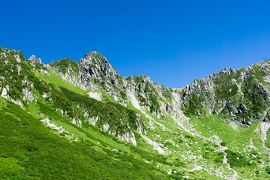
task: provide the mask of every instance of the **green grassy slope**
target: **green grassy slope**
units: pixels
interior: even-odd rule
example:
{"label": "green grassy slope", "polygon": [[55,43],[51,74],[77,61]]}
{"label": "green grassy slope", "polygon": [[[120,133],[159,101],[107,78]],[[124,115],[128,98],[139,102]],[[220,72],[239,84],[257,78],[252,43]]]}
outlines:
{"label": "green grassy slope", "polygon": [[269,178],[269,159],[268,161],[269,156],[261,140],[260,123],[255,121],[250,127],[243,127],[239,125],[235,124],[231,125],[227,122],[218,117],[209,116],[207,117],[203,117],[199,119],[194,117],[192,117],[190,121],[194,126],[196,130],[206,137],[211,138],[209,137],[218,136],[222,142],[221,141],[221,145],[229,148],[226,150],[228,162],[232,168],[236,170],[242,177],[257,178]]}
{"label": "green grassy slope", "polygon": [[[169,169],[174,169],[177,173],[170,176],[176,178],[187,177],[191,178],[218,179],[216,177],[203,170],[188,171],[194,167],[194,164],[202,165],[204,167],[212,167],[217,169],[222,166],[227,174],[230,172],[223,163],[223,153],[217,151],[218,147],[214,144],[206,141],[203,141],[199,138],[190,136],[190,134],[176,127],[171,118],[160,120],[149,114],[153,118],[173,132],[165,132],[162,127],[158,127],[155,131],[148,130],[147,136],[153,140],[162,144],[172,152],[169,156],[157,156],[155,151],[153,151],[153,147],[148,144],[139,136],[137,135],[138,147],[133,147],[120,142],[116,139],[100,132],[96,127],[88,126],[79,128],[71,124],[69,120],[55,112],[55,106],[47,104],[37,104],[39,110],[57,124],[62,126],[82,139],[89,141],[94,144],[98,142],[94,147],[98,150],[115,148],[127,154],[133,155],[138,161],[145,161],[165,172]],[[207,117],[199,119],[192,117],[190,122],[195,125],[195,130],[207,138],[217,135],[222,141],[222,145],[228,147],[227,154],[228,163],[239,173],[240,177],[268,177],[267,169],[261,169],[258,165],[260,161],[264,161],[268,158],[265,154],[255,151],[246,153],[242,150],[247,146],[247,142],[252,138],[259,151],[264,151],[258,135],[254,135],[254,132],[258,126],[256,122],[249,128],[239,127],[235,129],[226,122],[217,117]],[[73,102],[80,102],[81,97],[86,93],[81,90],[67,83],[58,77],[49,76],[43,75],[42,80],[53,84],[57,90],[62,91]],[[203,157],[203,160],[183,159],[178,157],[187,157],[192,156]],[[172,140],[177,145],[175,146],[169,143]],[[130,109],[136,111],[131,105]],[[199,153],[198,149],[202,150]],[[256,154],[256,157],[251,156]]]}
{"label": "green grassy slope", "polygon": [[74,177],[81,179],[93,178],[96,179],[130,179],[164,177],[164,174],[152,166],[136,159],[131,155],[124,152],[115,152],[106,148],[101,148],[97,151],[96,145],[87,139],[77,142],[71,142],[64,138],[59,136],[43,125],[39,121],[29,114],[24,111],[18,106],[1,99],[0,138],[0,160],[1,164],[0,169],[0,178],[6,178],[17,177],[25,179],[33,178],[50,179],[68,179]]}
{"label": "green grassy slope", "polygon": [[36,73],[37,77],[46,82],[50,84],[51,83],[55,85],[57,89],[57,90],[61,90],[60,88],[62,87],[79,94],[83,94],[87,92],[75,86],[71,85],[67,82],[64,81],[58,76],[54,73],[52,72],[47,73],[49,74],[44,74]]}
{"label": "green grassy slope", "polygon": [[[143,102],[152,103],[149,109],[137,110],[131,102],[121,105],[102,89],[97,90],[104,98],[100,101],[89,97],[88,92],[63,80],[56,74],[37,62],[34,68],[30,61],[25,60],[20,52],[4,50],[9,56],[8,61],[0,59],[0,77],[0,84],[8,90],[8,94],[6,98],[16,103],[20,99],[22,108],[0,97],[0,179],[121,179],[254,179],[268,179],[270,172],[269,162],[270,152],[270,131],[264,132],[268,130],[267,122],[253,121],[250,126],[239,126],[236,121],[224,121],[222,117],[216,116],[191,116],[189,121],[182,115],[174,116],[165,110],[160,118],[154,115],[159,106],[158,95],[154,87],[148,84],[143,88],[142,95],[148,93],[148,97],[137,97]],[[116,132],[122,135],[128,132],[133,132],[136,138],[137,146],[132,145],[102,131],[103,125],[109,123],[111,132]],[[229,92],[223,90],[228,89],[226,84],[221,84],[221,89],[217,91],[218,97],[222,99],[233,96],[238,97],[230,100],[238,102],[239,89],[233,84],[227,84],[233,90]],[[186,113],[192,115],[201,108],[201,103],[207,96],[198,97],[193,95],[188,107],[195,112]],[[55,126],[64,128],[64,133],[48,127],[41,122],[48,118]],[[66,59],[60,63],[62,71],[68,65],[73,69],[78,67],[70,60]],[[34,101],[28,101],[25,97],[25,87],[35,96]],[[147,133],[140,135],[136,129],[141,126]],[[95,125],[92,125],[91,118],[99,118]],[[233,79],[230,76],[226,77],[222,76],[221,81]],[[14,55],[20,56],[23,61],[17,61]],[[81,124],[74,123],[72,119],[79,119]],[[260,73],[256,73],[256,78],[261,77]],[[142,79],[135,78],[135,81],[145,81]],[[266,126],[265,130],[262,126],[264,122]],[[265,132],[266,140],[262,139]],[[254,85],[246,86],[258,88]],[[169,92],[163,92],[169,96]]]}

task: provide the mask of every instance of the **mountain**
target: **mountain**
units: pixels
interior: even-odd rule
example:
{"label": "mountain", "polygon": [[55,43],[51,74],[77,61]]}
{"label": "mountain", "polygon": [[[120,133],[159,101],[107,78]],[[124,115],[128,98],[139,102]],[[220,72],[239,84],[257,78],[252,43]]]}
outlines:
{"label": "mountain", "polygon": [[[231,69],[225,69],[206,78],[201,80],[197,80],[183,90],[182,106],[188,114],[198,115],[207,114],[207,113],[220,115],[224,118],[231,120],[240,121],[240,123],[249,125],[251,121],[256,120],[265,121],[269,121],[269,98],[270,62],[266,60],[266,61],[252,66],[248,68],[242,68],[237,70]],[[192,102],[198,102],[195,104]]]}
{"label": "mountain", "polygon": [[146,76],[138,76],[122,77],[113,67],[104,56],[97,52],[90,52],[76,62],[68,58],[64,58],[49,64],[43,64],[41,59],[33,55],[27,60],[20,51],[4,48],[0,48],[0,55],[0,168],[0,179],[16,178],[27,179],[180,179],[268,179],[270,175],[270,125],[269,120],[270,61],[264,61],[246,68],[236,69],[226,69],[200,80],[196,80],[185,88],[174,89],[159,85]]}

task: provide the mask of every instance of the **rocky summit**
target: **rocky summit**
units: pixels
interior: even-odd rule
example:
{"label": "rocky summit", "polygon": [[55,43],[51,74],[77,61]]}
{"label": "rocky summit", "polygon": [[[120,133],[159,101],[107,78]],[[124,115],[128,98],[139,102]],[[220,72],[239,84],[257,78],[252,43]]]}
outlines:
{"label": "rocky summit", "polygon": [[0,179],[208,179],[270,179],[270,113],[269,109],[270,99],[270,61],[266,60],[246,68],[236,69],[226,69],[202,79],[195,80],[184,88],[172,89],[156,83],[146,76],[138,76],[122,77],[113,67],[106,58],[96,51],[88,53],[77,62],[67,58],[62,59],[44,65],[41,59],[33,55],[27,60],[20,51],[4,48],[0,49]]}

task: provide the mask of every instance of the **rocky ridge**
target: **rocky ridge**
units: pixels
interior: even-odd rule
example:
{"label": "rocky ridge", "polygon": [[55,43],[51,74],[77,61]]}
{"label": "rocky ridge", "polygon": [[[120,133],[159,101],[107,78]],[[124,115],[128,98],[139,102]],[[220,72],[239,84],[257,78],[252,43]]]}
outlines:
{"label": "rocky ridge", "polygon": [[267,60],[261,63],[253,65],[247,68],[242,68],[237,70],[233,69],[225,69],[208,77],[201,80],[195,80],[192,84],[188,85],[182,90],[181,105],[186,114],[195,115],[219,115],[229,120],[233,120],[239,122],[244,125],[249,125],[251,121],[256,120],[265,121],[269,121],[269,111],[268,107],[269,103],[269,84],[270,62]]}
{"label": "rocky ridge", "polygon": [[[2,97],[18,105],[23,109],[32,113],[34,108],[35,116],[41,123],[69,140],[78,142],[83,140],[74,131],[70,132],[70,124],[77,128],[80,132],[85,132],[88,127],[93,126],[123,142],[127,142],[139,147],[147,148],[150,146],[154,151],[168,159],[165,163],[157,162],[157,167],[162,166],[162,169],[167,171],[169,175],[175,175],[184,169],[183,173],[207,172],[208,174],[226,179],[236,179],[246,176],[254,178],[258,172],[242,175],[242,166],[249,169],[251,163],[256,167],[267,168],[268,161],[261,158],[265,156],[270,157],[267,141],[268,123],[270,117],[268,113],[269,97],[269,86],[270,62],[266,61],[249,67],[236,70],[232,69],[225,69],[201,80],[197,80],[181,89],[173,89],[154,83],[149,77],[141,76],[122,77],[109,63],[107,59],[95,51],[85,55],[80,61],[75,62],[68,58],[53,62],[47,65],[43,64],[40,58],[32,56],[26,61],[21,52],[8,49],[0,49],[0,93]],[[219,123],[219,118],[225,120],[224,128],[235,136],[246,131],[251,131],[243,146],[236,148],[225,143],[231,143],[227,136],[223,136],[222,131],[204,130],[210,127],[203,125],[202,129],[197,128],[206,120],[211,121],[213,116],[214,123]],[[68,119],[69,125],[64,128],[56,122],[60,119]],[[185,166],[179,165],[179,161],[184,161]],[[257,128],[251,129],[258,123]]]}

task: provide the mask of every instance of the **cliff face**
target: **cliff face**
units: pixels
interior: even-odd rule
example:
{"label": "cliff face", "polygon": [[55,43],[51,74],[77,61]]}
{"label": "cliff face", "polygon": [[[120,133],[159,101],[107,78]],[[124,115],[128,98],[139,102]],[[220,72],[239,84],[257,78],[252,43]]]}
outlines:
{"label": "cliff face", "polygon": [[[0,56],[0,77],[1,75],[0,87],[1,97],[13,102],[22,108],[26,108],[30,103],[45,104],[50,104],[56,109],[59,114],[67,117],[71,123],[79,127],[83,127],[93,125],[99,128],[103,131],[116,137],[122,140],[136,145],[135,133],[145,134],[144,125],[140,116],[137,112],[130,110],[119,104],[111,102],[102,102],[102,95],[105,90],[113,97],[122,94],[119,90],[112,91],[118,84],[123,83],[116,72],[103,57],[98,62],[93,58],[97,53],[85,56],[79,63],[75,63],[68,59],[64,59],[51,65],[46,65],[42,64],[41,60],[32,55],[29,60],[25,59],[22,54],[18,51],[7,49],[1,49]],[[74,85],[85,89],[80,91],[79,95],[62,86],[58,86],[53,82],[57,80],[57,76],[49,84],[46,80],[52,76],[55,72],[64,80],[69,82]],[[96,98],[92,96],[97,93]],[[100,95],[100,99],[98,99],[97,95]]]}
{"label": "cliff face", "polygon": [[107,95],[111,97],[117,102],[125,106],[131,103],[136,109],[143,110],[150,112],[159,118],[166,116],[166,113],[172,114],[184,111],[186,115],[219,115],[228,120],[235,120],[243,124],[248,124],[253,120],[268,121],[270,117],[268,111],[269,99],[270,65],[270,61],[265,61],[247,68],[237,69],[226,69],[200,80],[196,80],[182,89],[176,90],[154,83],[149,77],[142,76],[122,78],[103,56],[96,52],[92,52],[87,55],[77,63],[71,62],[64,59],[50,64],[52,68],[61,78],[90,91],[89,96],[100,100]]}
{"label": "cliff face", "polygon": [[182,92],[183,94],[181,98],[181,105],[186,114],[195,115],[201,115],[210,114],[219,115],[229,120],[234,120],[239,121],[244,124],[249,124],[252,120],[269,121],[269,91],[270,85],[269,83],[270,61],[265,61],[250,67],[236,70],[232,69],[225,69],[206,78],[201,80],[196,80],[191,84],[185,87]]}
{"label": "cliff face", "polygon": [[164,112],[170,109],[172,102],[176,103],[171,93],[177,92],[173,90],[164,86],[159,85],[153,82],[150,78],[145,76],[129,77],[125,78],[118,74],[117,72],[106,59],[106,58],[96,52],[91,52],[82,58],[78,63],[74,63],[74,62],[68,59],[63,59],[59,61],[50,64],[51,68],[63,79],[84,89],[90,91],[89,93],[90,97],[101,100],[107,96],[112,97],[114,101],[123,105],[124,106],[128,106],[128,104],[132,104],[136,109],[145,110],[150,112],[159,117],[164,116]]}
{"label": "cliff face", "polygon": [[[53,87],[43,81],[35,75],[35,72],[46,74],[55,73],[62,79],[67,82],[84,90],[89,99],[95,99],[97,103],[107,101],[114,103],[123,108],[130,108],[137,112],[134,119],[135,125],[129,124],[128,114],[118,120],[125,124],[122,128],[109,121],[93,120],[98,119],[104,115],[90,115],[85,105],[76,104],[78,107],[85,106],[74,113],[71,117],[74,123],[82,124],[83,119],[91,119],[92,124],[97,125],[112,134],[118,136],[119,133],[125,136],[135,138],[131,130],[126,132],[120,133],[123,129],[135,129],[141,134],[146,132],[140,115],[151,121],[152,115],[160,120],[169,117],[183,116],[182,110],[187,115],[203,116],[212,115],[217,115],[222,117],[227,120],[236,121],[244,125],[249,125],[253,120],[270,121],[269,105],[270,101],[269,92],[270,86],[270,61],[265,61],[247,68],[237,69],[226,69],[200,80],[196,80],[182,89],[171,89],[153,82],[149,77],[143,76],[133,76],[124,78],[115,70],[105,57],[96,52],[92,52],[84,56],[78,63],[66,58],[51,63],[47,65],[42,64],[41,59],[31,56],[28,62],[18,50],[1,49],[1,96],[6,98],[23,107],[27,102],[38,101],[39,95],[49,98],[53,101],[57,101],[53,91]],[[62,94],[67,97],[64,92],[63,90]]]}

